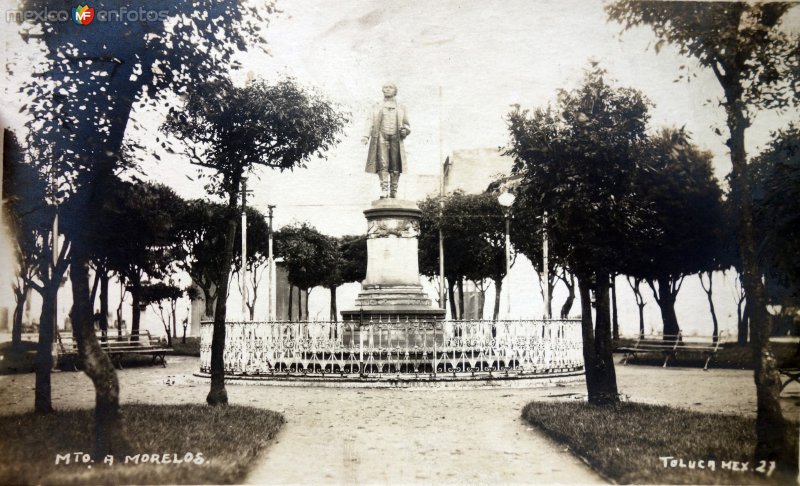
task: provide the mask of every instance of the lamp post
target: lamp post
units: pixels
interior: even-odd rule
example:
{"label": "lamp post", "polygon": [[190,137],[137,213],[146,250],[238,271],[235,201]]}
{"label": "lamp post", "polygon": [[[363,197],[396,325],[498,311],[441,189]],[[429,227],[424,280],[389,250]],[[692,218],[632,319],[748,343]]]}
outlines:
{"label": "lamp post", "polygon": [[273,254],[273,211],[276,205],[268,205],[268,216],[269,220],[268,233],[268,308],[267,317],[268,321],[276,321],[275,304],[276,304],[275,299],[276,295],[275,288],[275,264]]}
{"label": "lamp post", "polygon": [[544,281],[543,285],[544,293],[544,304],[545,308],[544,317],[546,319],[551,319],[551,305],[550,301],[551,299],[549,285],[549,248],[547,234],[547,228],[548,214],[546,210],[543,214],[542,231],[542,236],[543,240],[542,244],[543,254],[543,265]]}
{"label": "lamp post", "polygon": [[506,275],[506,283],[505,283],[507,298],[507,305],[506,318],[510,320],[511,314],[511,299],[510,276],[510,230],[511,208],[515,200],[515,197],[512,193],[505,191],[498,198],[498,203],[502,206],[505,223],[505,253]]}
{"label": "lamp post", "polygon": [[243,176],[241,183],[241,270],[241,279],[240,286],[242,302],[241,304],[242,314],[242,321],[248,320],[248,310],[247,305],[248,301],[247,294],[247,243],[246,239],[247,231],[246,201],[247,189],[247,177]]}

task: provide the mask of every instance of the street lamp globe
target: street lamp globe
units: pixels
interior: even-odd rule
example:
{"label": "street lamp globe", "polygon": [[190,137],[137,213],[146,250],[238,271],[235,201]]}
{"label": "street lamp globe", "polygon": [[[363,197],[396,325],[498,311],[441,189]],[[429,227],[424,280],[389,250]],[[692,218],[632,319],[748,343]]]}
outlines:
{"label": "street lamp globe", "polygon": [[509,192],[504,192],[499,195],[497,199],[499,204],[505,208],[510,208],[513,204],[515,200],[514,194]]}

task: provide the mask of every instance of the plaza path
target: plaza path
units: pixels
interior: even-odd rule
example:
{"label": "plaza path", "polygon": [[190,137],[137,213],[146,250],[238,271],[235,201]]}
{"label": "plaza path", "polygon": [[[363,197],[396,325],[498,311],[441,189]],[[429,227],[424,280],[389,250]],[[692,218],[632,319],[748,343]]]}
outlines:
{"label": "plaza path", "polygon": [[[584,386],[580,383],[562,387],[529,389],[357,389],[277,387],[229,384],[228,390],[231,403],[267,408],[283,413],[287,422],[275,441],[252,470],[247,482],[265,483],[599,483],[603,480],[566,450],[520,421],[520,409],[530,400],[570,400],[583,398]],[[751,372],[728,370],[664,369],[651,367],[629,366],[617,368],[620,390],[632,400],[675,405],[698,410],[749,415],[755,415],[755,396]],[[173,357],[166,369],[159,367],[130,368],[119,372],[123,402],[169,403],[203,403],[209,385],[190,375],[198,366],[197,358]],[[84,373],[62,372],[53,374],[53,404],[59,408],[93,407],[93,388]],[[34,374],[0,376],[0,414],[32,410]],[[782,401],[787,415],[798,418],[800,388],[788,388]]]}

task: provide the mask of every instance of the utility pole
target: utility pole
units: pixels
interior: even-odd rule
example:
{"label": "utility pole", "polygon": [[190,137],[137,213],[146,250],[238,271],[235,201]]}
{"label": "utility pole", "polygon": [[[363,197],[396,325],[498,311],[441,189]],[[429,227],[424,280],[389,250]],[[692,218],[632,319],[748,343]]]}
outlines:
{"label": "utility pole", "polygon": [[273,211],[276,206],[274,205],[268,205],[268,216],[269,220],[268,229],[268,305],[267,320],[271,322],[276,321],[275,303],[276,292],[275,289],[275,278],[274,271],[275,269],[273,253]]}
{"label": "utility pole", "polygon": [[[439,151],[440,173],[440,218],[443,213],[445,192],[445,162],[443,159],[442,112],[443,108],[442,97],[442,89],[440,85],[438,90],[439,98]],[[440,278],[439,291],[441,308],[446,311],[445,273],[444,266],[444,238],[440,223],[439,234],[439,272]]]}
{"label": "utility pole", "polygon": [[242,301],[242,321],[249,320],[249,316],[247,304],[248,301],[247,296],[247,239],[246,241],[247,231],[246,200],[247,192],[247,177],[243,175],[241,186],[242,197],[241,208],[241,271],[240,273],[241,277],[240,286]]}
{"label": "utility pole", "polygon": [[543,266],[544,280],[543,284],[544,296],[544,305],[545,309],[544,316],[545,319],[551,319],[551,307],[550,298],[551,300],[549,285],[549,253],[547,231],[548,214],[546,210],[543,215],[543,222],[542,226],[543,236]]}
{"label": "utility pole", "polygon": [[[58,358],[58,324],[58,290],[60,283],[58,281],[55,292],[53,298],[53,317],[52,348],[53,368],[57,368]],[[59,254],[59,228],[58,207],[57,204],[52,229],[52,266],[51,268],[52,276],[55,277]]]}

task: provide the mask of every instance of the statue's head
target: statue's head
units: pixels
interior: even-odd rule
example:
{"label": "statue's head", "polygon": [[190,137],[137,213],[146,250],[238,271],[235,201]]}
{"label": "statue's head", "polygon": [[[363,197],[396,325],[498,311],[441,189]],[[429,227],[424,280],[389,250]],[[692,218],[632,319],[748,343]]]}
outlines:
{"label": "statue's head", "polygon": [[392,97],[396,96],[397,92],[397,88],[395,84],[392,82],[385,82],[382,88],[383,93],[385,97]]}

